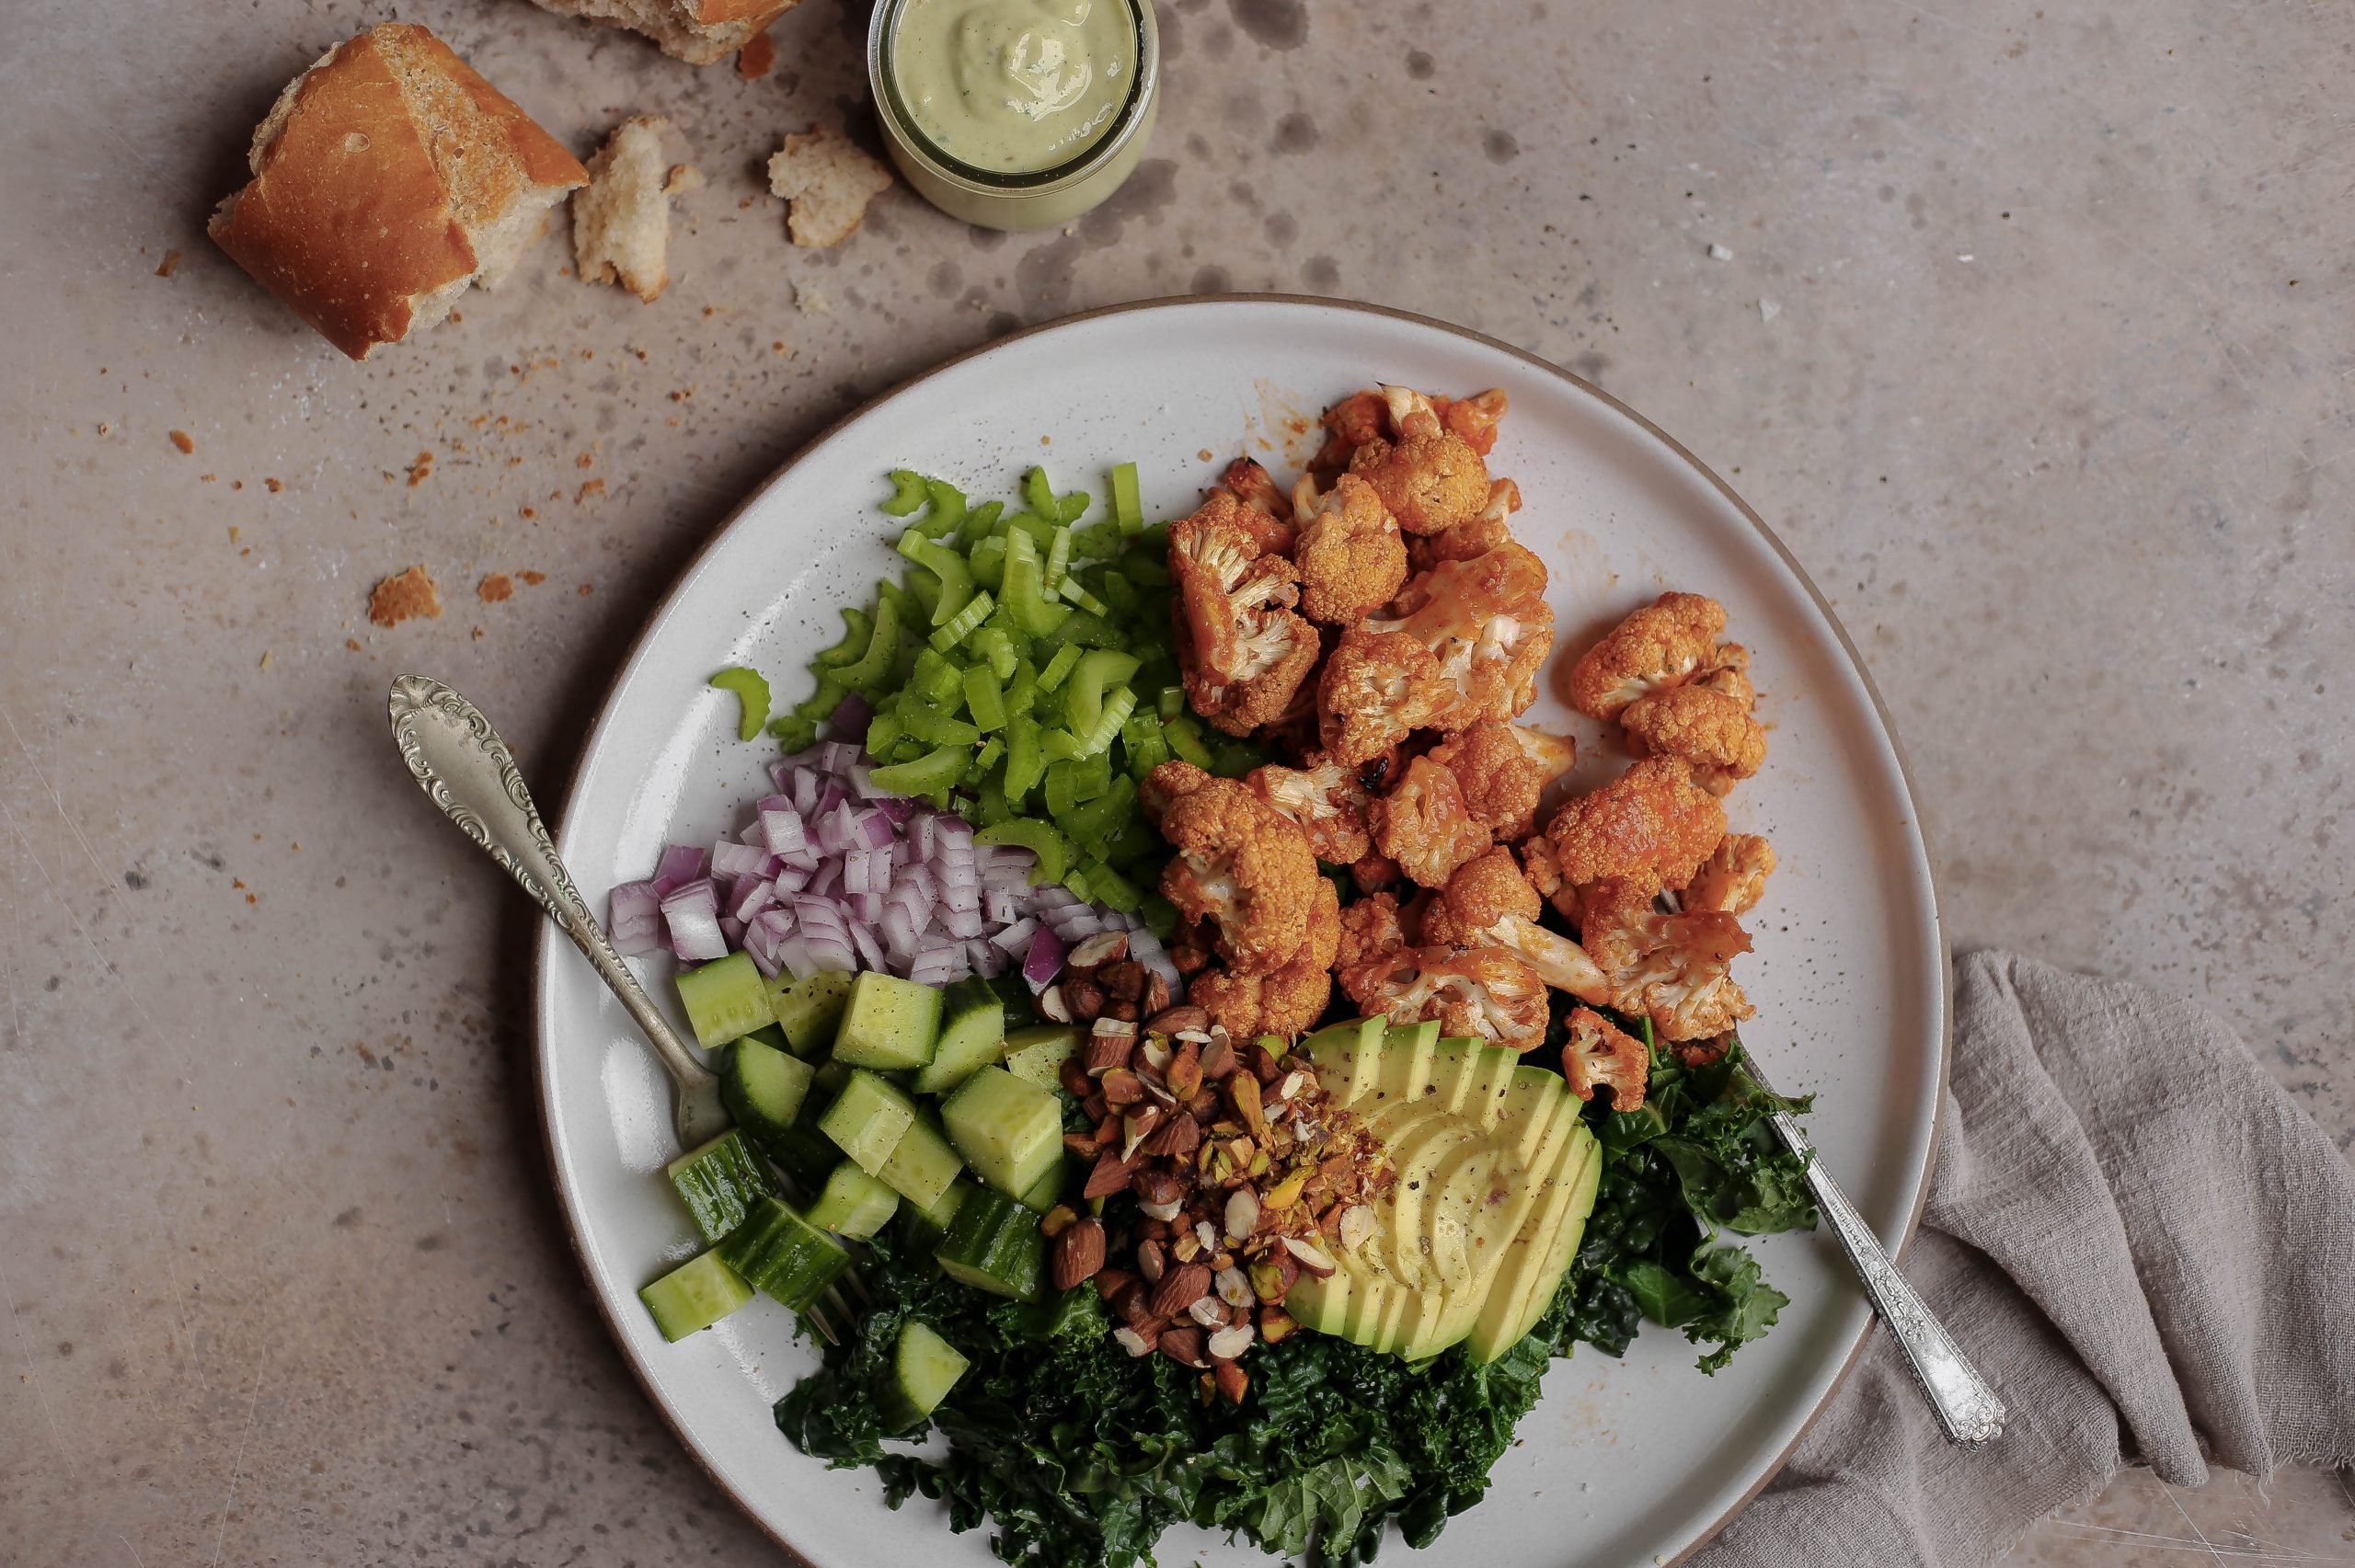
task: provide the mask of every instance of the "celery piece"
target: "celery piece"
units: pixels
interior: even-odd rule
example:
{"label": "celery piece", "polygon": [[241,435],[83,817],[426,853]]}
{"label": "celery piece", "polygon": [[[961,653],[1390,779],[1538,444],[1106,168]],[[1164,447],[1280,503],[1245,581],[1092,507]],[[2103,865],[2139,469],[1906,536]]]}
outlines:
{"label": "celery piece", "polygon": [[1075,762],[1067,761],[1054,763],[1047,769],[1044,783],[1043,797],[1051,816],[1059,823],[1070,823],[1080,803],[1077,789],[1078,766]]}
{"label": "celery piece", "polygon": [[1164,720],[1164,733],[1172,750],[1178,758],[1208,771],[1211,767],[1213,758],[1191,715],[1182,713]]}
{"label": "celery piece", "polygon": [[980,627],[995,607],[995,602],[985,589],[975,593],[960,611],[935,628],[929,639],[933,647],[943,652],[957,646]]}
{"label": "celery piece", "polygon": [[1003,691],[998,677],[987,664],[976,664],[964,671],[963,685],[966,704],[977,730],[985,733],[1002,728],[1005,721]]}
{"label": "celery piece", "polygon": [[951,787],[962,780],[972,755],[969,745],[944,745],[912,761],[876,768],[871,776],[875,787],[894,795],[925,795]]}
{"label": "celery piece", "polygon": [[805,750],[815,744],[818,738],[816,723],[810,720],[787,715],[774,718],[767,727],[767,733],[778,742],[782,750],[790,753]]}
{"label": "celery piece", "polygon": [[740,740],[751,741],[761,734],[769,715],[771,695],[768,681],[755,670],[743,667],[731,667],[717,673],[708,681],[711,687],[731,692],[738,698],[740,706],[738,730]]}
{"label": "celery piece", "polygon": [[1149,713],[1133,713],[1122,727],[1120,738],[1125,750],[1128,770],[1140,784],[1154,768],[1169,760],[1170,752],[1158,718]]}
{"label": "celery piece", "polygon": [[[982,780],[971,812],[971,820],[976,829],[987,828],[1013,818],[1017,815],[1006,798],[1002,780],[1002,772],[994,772]],[[994,738],[990,745],[997,745]]]}
{"label": "celery piece", "polygon": [[997,593],[1003,593],[1007,546],[1004,538],[992,537],[981,540],[973,547],[968,556],[969,567],[977,584]]}
{"label": "celery piece", "polygon": [[1105,696],[1098,717],[1093,726],[1079,737],[1081,757],[1091,758],[1106,753],[1136,705],[1134,694],[1127,686],[1116,687]]}
{"label": "celery piece", "polygon": [[1108,560],[1119,555],[1127,542],[1116,523],[1107,519],[1074,530],[1073,536],[1074,558],[1093,561]]}
{"label": "celery piece", "polygon": [[925,482],[927,506],[917,524],[927,537],[938,539],[953,530],[960,532],[967,514],[967,498],[958,487],[945,480],[935,478]]}
{"label": "celery piece", "polygon": [[1155,830],[1141,814],[1132,816],[1113,837],[1106,851],[1105,859],[1118,868],[1126,869],[1148,859],[1154,860],[1157,865],[1168,848]]}
{"label": "celery piece", "polygon": [[1137,887],[1100,860],[1087,862],[1085,869],[1091,899],[1124,913],[1136,913],[1142,907],[1142,893]]}
{"label": "celery piece", "polygon": [[[901,624],[901,601],[886,591],[879,598],[869,645],[859,659],[840,669],[835,674],[848,687],[873,693],[890,679],[896,667]],[[879,591],[890,585],[879,585]]]}
{"label": "celery piece", "polygon": [[972,763],[972,771],[976,776],[988,774],[1004,754],[1005,747],[1002,738],[993,734],[975,755]]}
{"label": "celery piece", "polygon": [[1029,878],[1033,887],[1062,880],[1070,863],[1070,845],[1063,834],[1051,824],[1033,818],[1015,818],[977,831],[973,841],[980,845],[1006,845],[1030,849],[1039,858]]}
{"label": "celery piece", "polygon": [[1085,901],[1093,901],[1094,897],[1086,870],[1081,866],[1072,866],[1061,879],[1063,887],[1075,897]]}
{"label": "celery piece", "polygon": [[829,719],[852,690],[842,671],[830,671],[821,675],[815,692],[790,710],[791,716],[815,723]]}
{"label": "celery piece", "polygon": [[895,487],[893,496],[879,505],[879,509],[890,516],[904,516],[913,513],[926,498],[926,482],[922,475],[907,469],[891,470],[889,476]]}
{"label": "celery piece", "polygon": [[1066,728],[1053,727],[1044,730],[1041,738],[1041,751],[1049,762],[1078,760],[1082,754],[1080,740]]}
{"label": "celery piece", "polygon": [[1212,746],[1212,760],[1208,770],[1219,777],[1240,779],[1268,761],[1268,756],[1262,749],[1247,743],[1223,738]]}
{"label": "celery piece", "polygon": [[[1109,787],[1097,792],[1090,798],[1084,798],[1069,809],[1056,811],[1055,819],[1074,841],[1109,850],[1109,841],[1135,808],[1138,793],[1134,783],[1124,774],[1113,779]],[[1072,763],[1060,763],[1057,769],[1079,766]],[[1050,769],[1051,795],[1055,770]]]}
{"label": "celery piece", "polygon": [[1120,621],[1132,623],[1137,619],[1142,604],[1141,597],[1125,574],[1114,568],[1106,567],[1097,573],[1093,590],[1109,606],[1114,618]]}
{"label": "celery piece", "polygon": [[903,625],[919,633],[931,624],[932,614],[942,600],[941,586],[937,578],[926,571],[912,566],[902,575],[902,590],[906,598],[914,607],[914,612],[904,616]]}
{"label": "celery piece", "polygon": [[926,648],[919,650],[903,690],[919,700],[945,708],[953,714],[961,701],[963,667],[937,651]]}
{"label": "celery piece", "polygon": [[923,743],[911,737],[902,736],[894,744],[890,753],[878,759],[879,762],[890,764],[902,764],[916,761],[926,753],[927,750]]}
{"label": "celery piece", "polygon": [[981,733],[977,727],[930,704],[903,704],[901,715],[905,733],[911,738],[928,746],[954,745],[971,747],[979,742]]}
{"label": "celery piece", "polygon": [[1156,713],[1165,720],[1178,717],[1185,713],[1187,704],[1186,695],[1180,685],[1164,685],[1156,696]]}
{"label": "celery piece", "polygon": [[1007,799],[1018,806],[1042,776],[1045,765],[1041,751],[1040,725],[1026,710],[1010,714],[1007,730],[1007,753],[1003,787]]}
{"label": "celery piece", "polygon": [[1121,558],[1122,568],[1132,581],[1144,588],[1166,589],[1172,585],[1166,560],[1140,550],[1131,550]]}
{"label": "celery piece", "polygon": [[1106,649],[1092,649],[1078,658],[1064,692],[1064,712],[1068,725],[1075,734],[1085,734],[1094,727],[1102,712],[1106,689],[1129,680],[1137,670],[1141,662],[1132,655]]}
{"label": "celery piece", "polygon": [[862,741],[867,754],[879,758],[887,755],[894,745],[905,732],[903,722],[897,712],[878,712],[871,721]]}
{"label": "celery piece", "polygon": [[922,529],[911,528],[903,532],[896,546],[899,553],[935,576],[940,589],[929,620],[937,627],[963,610],[974,593],[972,574],[966,557],[925,536]]}
{"label": "celery piece", "polygon": [[970,551],[998,532],[998,521],[1004,510],[1004,501],[991,500],[968,509],[959,528],[959,546]]}
{"label": "celery piece", "polygon": [[1166,558],[1171,524],[1165,521],[1149,525],[1141,532],[1136,542],[1138,548],[1156,558]]}
{"label": "celery piece", "polygon": [[1084,516],[1092,499],[1089,494],[1084,491],[1074,491],[1056,497],[1056,517],[1063,524],[1069,525]]}
{"label": "celery piece", "polygon": [[1026,658],[1017,661],[1006,687],[1005,704],[1008,716],[1030,714],[1034,709],[1039,693],[1037,670]]}
{"label": "celery piece", "polygon": [[1079,761],[1079,795],[1082,799],[1094,799],[1113,786],[1113,773],[1108,754]]}
{"label": "celery piece", "polygon": [[1051,520],[1060,515],[1057,500],[1050,480],[1042,466],[1034,466],[1026,473],[1022,484],[1025,503],[1035,515]]}
{"label": "celery piece", "polygon": [[1002,684],[1012,678],[1017,668],[1017,660],[1011,637],[994,614],[991,621],[974,632],[968,642],[975,657],[988,667],[995,680]]}
{"label": "celery piece", "polygon": [[[1066,609],[1063,622],[1043,639],[1059,645],[1074,645],[1084,647],[1120,649],[1127,647],[1132,639],[1130,635],[1097,613],[1083,609]],[[1067,581],[1064,587],[1073,588],[1074,584]]]}
{"label": "celery piece", "polygon": [[1109,608],[1103,601],[1088,591],[1075,578],[1066,578],[1058,586],[1056,590],[1066,602],[1097,617],[1109,617],[1111,612]]}
{"label": "celery piece", "polygon": [[1059,591],[1070,569],[1072,539],[1071,531],[1066,527],[1056,527],[1043,567],[1043,588],[1051,595]]}
{"label": "celery piece", "polygon": [[1043,570],[1036,542],[1022,533],[1009,534],[1004,597],[1017,628],[1031,635],[1042,635],[1054,630],[1070,612],[1065,607],[1047,601],[1043,583]]}
{"label": "celery piece", "polygon": [[1042,692],[1051,692],[1057,690],[1078,664],[1082,656],[1082,649],[1075,645],[1066,644],[1058,649],[1038,679],[1038,688]]}
{"label": "celery piece", "polygon": [[846,665],[856,660],[871,643],[873,621],[863,610],[845,605],[840,612],[848,628],[841,641],[816,655],[812,662],[815,666],[829,667]]}
{"label": "celery piece", "polygon": [[1002,521],[999,531],[1009,542],[1017,532],[1028,534],[1043,557],[1043,554],[1051,544],[1053,529],[1058,525],[1051,519],[1041,517],[1028,511],[1011,513]]}
{"label": "celery piece", "polygon": [[1143,523],[1137,468],[1133,461],[1115,464],[1110,473],[1110,503],[1116,522],[1124,533],[1133,534],[1142,530]]}

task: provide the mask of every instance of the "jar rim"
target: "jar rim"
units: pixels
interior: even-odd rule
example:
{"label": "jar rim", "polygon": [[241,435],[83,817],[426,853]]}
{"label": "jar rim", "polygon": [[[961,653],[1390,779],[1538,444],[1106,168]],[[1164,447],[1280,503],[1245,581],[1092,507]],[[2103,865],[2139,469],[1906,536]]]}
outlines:
{"label": "jar rim", "polygon": [[1035,196],[1079,183],[1113,161],[1142,125],[1157,86],[1159,60],[1157,32],[1151,0],[1115,0],[1128,10],[1136,33],[1137,62],[1129,91],[1107,132],[1075,156],[1046,169],[1016,173],[984,169],[959,159],[939,147],[917,123],[888,64],[897,20],[911,0],[880,0],[872,12],[867,42],[867,66],[871,97],[878,115],[887,119],[905,149],[923,162],[934,176],[979,194]]}

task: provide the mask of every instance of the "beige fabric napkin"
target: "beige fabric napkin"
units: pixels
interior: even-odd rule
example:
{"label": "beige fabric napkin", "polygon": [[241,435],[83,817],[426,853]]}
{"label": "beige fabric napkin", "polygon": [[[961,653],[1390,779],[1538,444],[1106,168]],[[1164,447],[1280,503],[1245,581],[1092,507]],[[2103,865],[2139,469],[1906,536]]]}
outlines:
{"label": "beige fabric napkin", "polygon": [[2142,1462],[2171,1484],[2200,1484],[2211,1460],[2263,1478],[2280,1463],[2355,1461],[2355,1174],[2330,1139],[2277,1088],[2224,1021],[2199,1008],[1997,952],[1959,962],[1955,1047],[1940,1155],[1908,1273],[1999,1391],[2012,1413],[2004,1436],[1974,1454],[1947,1447],[1882,1332],[1775,1482],[1693,1561],[1694,1568],[1974,1565],[1995,1560],[2051,1509],[2092,1497],[2125,1463]]}

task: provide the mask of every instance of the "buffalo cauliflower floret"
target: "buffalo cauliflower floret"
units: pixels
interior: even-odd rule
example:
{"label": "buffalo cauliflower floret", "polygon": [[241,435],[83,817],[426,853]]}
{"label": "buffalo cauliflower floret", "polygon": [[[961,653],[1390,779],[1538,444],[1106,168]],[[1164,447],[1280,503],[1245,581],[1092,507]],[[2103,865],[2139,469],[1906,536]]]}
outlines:
{"label": "buffalo cauliflower floret", "polygon": [[1568,1016],[1569,1037],[1562,1052],[1562,1071],[1570,1090],[1582,1101],[1591,1101],[1597,1087],[1612,1091],[1611,1107],[1615,1111],[1632,1111],[1642,1105],[1648,1086],[1649,1054],[1642,1043],[1589,1008],[1574,1008]]}
{"label": "buffalo cauliflower floret", "polygon": [[1575,742],[1506,723],[1488,720],[1450,737],[1428,754],[1455,775],[1471,814],[1499,839],[1521,840],[1532,831],[1535,811],[1545,788],[1575,762]]}
{"label": "buffalo cauliflower floret", "polygon": [[1445,428],[1461,437],[1474,451],[1484,458],[1493,451],[1499,425],[1509,410],[1509,397],[1501,388],[1492,388],[1468,397],[1453,399],[1433,395],[1429,400]]}
{"label": "buffalo cauliflower floret", "polygon": [[1654,910],[1652,890],[1637,883],[1607,882],[1584,891],[1582,946],[1609,979],[1613,1006],[1622,1013],[1648,1016],[1663,1040],[1686,1041],[1723,1033],[1755,1012],[1729,973],[1730,960],[1752,945],[1734,916],[1720,910],[1664,915]]}
{"label": "buffalo cauliflower floret", "polygon": [[1579,887],[1613,878],[1652,887],[1682,888],[1726,834],[1725,812],[1717,799],[1694,784],[1687,764],[1675,757],[1656,757],[1640,761],[1600,789],[1567,801],[1546,828],[1555,871],[1562,883]]}
{"label": "buffalo cauliflower floret", "polygon": [[1776,856],[1771,845],[1763,836],[1729,833],[1682,891],[1682,907],[1688,911],[1719,911],[1737,916],[1749,912],[1761,901],[1768,876],[1776,866]]}
{"label": "buffalo cauliflower floret", "polygon": [[1629,704],[1621,714],[1622,726],[1639,755],[1679,756],[1690,764],[1695,781],[1717,795],[1728,793],[1735,782],[1755,775],[1766,754],[1766,740],[1763,729],[1736,698],[1693,683],[1651,693]]}
{"label": "buffalo cauliflower floret", "polygon": [[1176,620],[1178,652],[1189,697],[1196,711],[1225,733],[1240,735],[1282,715],[1319,656],[1319,644],[1313,628],[1290,608],[1297,600],[1296,578],[1290,561],[1263,550],[1246,505],[1220,490],[1170,532],[1169,564],[1178,591]]}
{"label": "buffalo cauliflower floret", "polygon": [[1510,477],[1492,480],[1488,503],[1476,516],[1442,533],[1410,538],[1407,543],[1409,566],[1417,573],[1427,571],[1443,560],[1468,560],[1513,540],[1508,519],[1523,504],[1517,486]]}
{"label": "buffalo cauliflower floret", "polygon": [[1264,553],[1291,555],[1298,533],[1292,502],[1265,468],[1254,459],[1245,456],[1235,459],[1223,470],[1217,487],[1233,496],[1244,505],[1239,521],[1249,530]]}
{"label": "buffalo cauliflower floret", "polygon": [[1326,434],[1322,446],[1308,465],[1308,472],[1327,480],[1348,468],[1356,451],[1370,442],[1386,437],[1389,432],[1387,403],[1380,390],[1367,389],[1351,395],[1328,407],[1320,419]]}
{"label": "buffalo cauliflower floret", "polygon": [[1212,775],[1192,763],[1178,759],[1158,765],[1148,773],[1139,791],[1139,802],[1149,822],[1158,828],[1168,806],[1179,797],[1193,792],[1210,780]]}
{"label": "buffalo cauliflower floret", "polygon": [[1386,387],[1383,389],[1394,439],[1376,438],[1359,446],[1350,457],[1350,472],[1369,482],[1404,531],[1418,535],[1440,533],[1473,518],[1488,504],[1490,481],[1483,457],[1460,435],[1445,427],[1428,397],[1406,388]]}
{"label": "buffalo cauliflower floret", "polygon": [[1568,677],[1568,698],[1577,710],[1597,719],[1615,719],[1629,704],[1651,692],[1680,685],[1710,661],[1727,623],[1724,609],[1716,601],[1690,593],[1668,592],[1626,617],[1575,663]]}
{"label": "buffalo cauliflower floret", "polygon": [[1249,773],[1245,782],[1269,805],[1301,827],[1318,860],[1336,865],[1351,864],[1366,854],[1372,846],[1366,814],[1372,799],[1354,769],[1313,753],[1308,767],[1300,771],[1269,763]]}
{"label": "buffalo cauliflower floret", "polygon": [[1375,852],[1368,852],[1350,867],[1352,881],[1361,893],[1373,893],[1396,886],[1403,879],[1403,874],[1396,862]]}
{"label": "buffalo cauliflower floret", "polygon": [[1499,947],[1515,953],[1549,986],[1597,1004],[1609,1004],[1614,995],[1607,976],[1579,944],[1538,924],[1540,896],[1516,865],[1511,851],[1499,845],[1467,862],[1453,874],[1423,919],[1422,941],[1430,944]]}
{"label": "buffalo cauliflower floret", "polygon": [[1435,1019],[1449,1036],[1477,1036],[1522,1051],[1543,1043],[1550,1011],[1543,980],[1525,964],[1511,953],[1488,948],[1462,952],[1443,947],[1400,948],[1369,964],[1342,970],[1341,986],[1366,1015],[1383,1015],[1402,1024]]}
{"label": "buffalo cauliflower floret", "polygon": [[1454,775],[1427,756],[1413,759],[1397,785],[1372,804],[1368,819],[1377,847],[1419,886],[1441,887],[1456,868],[1488,847],[1492,835],[1470,813]]}
{"label": "buffalo cauliflower floret", "polygon": [[1718,692],[1736,701],[1746,713],[1755,709],[1756,692],[1749,674],[1750,654],[1742,645],[1728,643],[1717,646],[1709,661],[1696,670],[1687,684]]}
{"label": "buffalo cauliflower floret", "polygon": [[1390,601],[1407,579],[1407,551],[1399,527],[1371,486],[1354,475],[1342,475],[1330,491],[1316,496],[1307,477],[1295,489],[1295,498],[1308,501],[1297,512],[1301,524],[1293,555],[1301,587],[1300,608],[1311,620],[1328,624],[1350,625]]}
{"label": "buffalo cauliflower floret", "polygon": [[1200,974],[1189,985],[1188,1001],[1204,1009],[1212,1022],[1239,1039],[1274,1034],[1289,1040],[1308,1030],[1323,1013],[1330,999],[1332,974],[1342,931],[1338,897],[1331,881],[1319,877],[1302,949],[1281,967],[1265,975],[1245,975],[1227,968]]}
{"label": "buffalo cauliflower floret", "polygon": [[1409,580],[1396,600],[1395,618],[1367,620],[1361,629],[1373,635],[1404,632],[1424,645],[1461,700],[1440,727],[1461,728],[1484,719],[1510,720],[1534,701],[1536,675],[1553,644],[1553,612],[1545,597],[1548,578],[1543,561],[1521,545],[1508,543],[1467,561],[1445,561]]}
{"label": "buffalo cauliflower floret", "polygon": [[1214,921],[1219,933],[1215,946],[1234,971],[1247,975],[1267,974],[1291,960],[1303,945],[1320,878],[1309,843],[1298,826],[1274,810],[1240,782],[1206,777],[1167,801],[1161,817],[1161,832],[1177,852],[1163,873],[1160,889],[1189,921]]}
{"label": "buffalo cauliflower floret", "polygon": [[1420,641],[1405,632],[1375,633],[1355,628],[1344,633],[1325,664],[1317,685],[1321,731],[1327,751],[1337,761],[1351,767],[1369,762],[1407,738],[1412,730],[1446,724],[1460,701],[1456,688],[1443,678],[1439,662]]}
{"label": "buffalo cauliflower floret", "polygon": [[1380,892],[1360,898],[1339,910],[1340,933],[1334,965],[1344,969],[1362,967],[1409,944],[1396,898],[1389,892]]}

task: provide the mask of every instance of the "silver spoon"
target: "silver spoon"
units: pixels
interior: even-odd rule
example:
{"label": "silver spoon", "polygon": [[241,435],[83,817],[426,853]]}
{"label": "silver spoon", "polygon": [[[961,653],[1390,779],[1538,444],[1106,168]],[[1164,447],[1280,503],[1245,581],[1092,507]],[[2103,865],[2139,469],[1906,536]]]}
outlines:
{"label": "silver spoon", "polygon": [[[456,691],[427,676],[401,675],[394,682],[387,701],[394,739],[409,772],[437,807],[518,882],[573,941],[637,1023],[674,1083],[674,1127],[683,1148],[691,1150],[727,1130],[732,1120],[721,1102],[718,1077],[700,1062],[644,991],[580,895],[557,853],[510,749],[478,709]],[[832,1312],[814,1308],[808,1316],[830,1341],[843,1337],[834,1315],[850,1316],[838,1295],[829,1292]]]}

